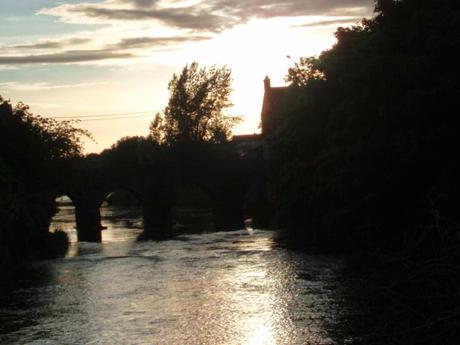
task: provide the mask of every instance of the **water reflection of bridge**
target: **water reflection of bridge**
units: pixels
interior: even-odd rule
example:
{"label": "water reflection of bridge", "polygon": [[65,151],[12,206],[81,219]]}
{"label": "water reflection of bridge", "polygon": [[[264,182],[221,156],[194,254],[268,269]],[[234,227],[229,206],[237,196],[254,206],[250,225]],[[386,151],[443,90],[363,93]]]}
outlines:
{"label": "water reflection of bridge", "polygon": [[260,222],[264,222],[261,210],[265,204],[265,172],[261,145],[253,145],[242,154],[242,147],[235,147],[235,143],[224,146],[209,146],[191,145],[179,149],[161,148],[144,139],[134,138],[121,143],[115,147],[98,154],[70,161],[64,168],[65,173],[57,195],[67,195],[72,201],[75,207],[75,212],[78,240],[97,242],[101,241],[101,221],[100,206],[111,192],[122,190],[129,193],[137,200],[143,211],[144,238],[158,239],[170,236],[172,228],[172,208],[175,204],[180,191],[191,186],[200,189],[211,201],[215,227],[221,229],[236,229],[243,228],[244,215],[251,216]]}

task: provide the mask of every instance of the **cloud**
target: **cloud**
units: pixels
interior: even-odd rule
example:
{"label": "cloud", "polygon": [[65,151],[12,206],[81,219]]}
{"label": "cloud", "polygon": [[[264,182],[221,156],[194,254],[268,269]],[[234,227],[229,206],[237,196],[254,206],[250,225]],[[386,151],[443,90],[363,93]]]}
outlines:
{"label": "cloud", "polygon": [[171,27],[201,31],[219,32],[236,24],[235,19],[229,18],[210,11],[206,11],[195,6],[167,8],[139,8],[138,6],[122,7],[115,7],[111,6],[112,2],[92,4],[85,3],[81,4],[66,4],[53,8],[47,9],[43,9],[38,13],[48,15],[59,17],[61,21],[72,23],[96,23],[147,21],[155,20]]}
{"label": "cloud", "polygon": [[[197,35],[195,36],[132,37],[124,38],[113,43],[107,44],[100,49],[74,50],[69,50],[62,52],[58,52],[43,54],[16,54],[0,55],[0,66],[10,65],[33,64],[70,63],[75,63],[92,62],[105,60],[133,58],[140,57],[138,50],[152,50],[166,46],[177,45],[182,43],[202,41],[210,39],[212,36],[201,36]],[[69,43],[77,43],[94,42],[90,39],[76,38],[57,41],[45,41],[33,44],[15,45],[8,48],[33,50],[47,48],[60,48]]]}
{"label": "cloud", "polygon": [[[10,66],[30,64],[73,63],[89,63],[107,60],[123,60],[151,56],[151,52],[163,47],[168,47],[211,39],[219,32],[254,19],[267,19],[283,17],[296,18],[294,22],[300,24],[307,16],[316,17],[312,22],[290,27],[302,28],[356,23],[360,17],[372,13],[373,0],[99,0],[99,2],[79,2],[67,3],[41,10],[37,14],[56,16],[60,21],[84,24],[112,24],[98,29],[94,32],[82,31],[72,38],[51,39],[34,42],[29,42],[0,47],[0,66]],[[144,33],[153,33],[153,29],[166,36],[152,37]],[[317,22],[318,16],[326,19]],[[155,26],[159,22],[164,25]],[[171,30],[172,27],[180,30]]]}
{"label": "cloud", "polygon": [[205,4],[209,4],[214,11],[218,10],[223,11],[229,15],[236,16],[241,19],[256,18],[296,17],[303,16],[343,16],[351,12],[361,12],[364,14],[373,5],[373,1],[369,0],[272,0],[208,0]]}
{"label": "cloud", "polygon": [[155,0],[130,0],[126,1],[126,0],[123,2],[131,2],[137,6],[140,7],[147,7],[151,6],[159,1]]}
{"label": "cloud", "polygon": [[0,65],[30,64],[64,63],[73,63],[88,62],[112,59],[131,58],[136,57],[132,53],[126,52],[117,52],[109,49],[109,50],[102,49],[100,50],[87,50],[67,51],[60,53],[33,55],[0,56]]}
{"label": "cloud", "polygon": [[328,26],[332,26],[344,24],[355,24],[359,22],[361,18],[350,18],[348,19],[327,20],[326,20],[307,23],[300,25],[296,25],[290,26],[293,28],[317,27]]}
{"label": "cloud", "polygon": [[102,85],[107,83],[106,82],[88,83],[67,84],[53,85],[48,83],[42,82],[21,83],[17,82],[0,82],[0,87],[10,90],[21,91],[41,91],[48,90],[65,89],[72,88],[89,87]]}
{"label": "cloud", "polygon": [[30,44],[25,44],[13,45],[6,48],[19,49],[25,49],[30,50],[39,49],[53,49],[62,48],[75,45],[79,45],[91,42],[93,40],[89,38],[80,38],[76,37],[78,38],[73,38],[61,40],[48,40]]}
{"label": "cloud", "polygon": [[144,48],[152,48],[156,46],[166,46],[174,44],[201,41],[208,40],[212,37],[208,36],[173,36],[171,37],[143,37],[125,38],[121,40],[117,43],[111,46],[114,49],[121,49]]}
{"label": "cloud", "polygon": [[108,0],[98,3],[89,3],[67,4],[42,10],[38,13],[59,17],[62,21],[74,23],[101,23],[154,20],[175,28],[201,31],[218,32],[246,22],[253,18],[262,18],[293,17],[320,15],[325,16],[363,16],[369,14],[373,4],[373,0],[237,0],[204,0],[193,3],[189,2],[181,6],[179,2],[171,0],[167,1],[143,0]]}
{"label": "cloud", "polygon": [[232,25],[234,21],[230,20],[225,17],[202,11],[195,11],[191,8],[151,10],[135,9],[116,9],[94,8],[88,6],[85,8],[76,9],[76,13],[84,13],[84,15],[89,17],[106,19],[111,20],[150,20],[148,19],[158,20],[168,25],[183,29],[220,31]]}

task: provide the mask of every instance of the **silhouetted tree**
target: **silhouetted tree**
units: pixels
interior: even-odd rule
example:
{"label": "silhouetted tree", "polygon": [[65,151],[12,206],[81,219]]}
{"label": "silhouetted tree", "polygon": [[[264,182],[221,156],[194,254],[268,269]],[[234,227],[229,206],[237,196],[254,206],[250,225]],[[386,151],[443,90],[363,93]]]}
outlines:
{"label": "silhouetted tree", "polygon": [[457,28],[460,16],[459,2],[444,0],[378,0],[374,17],[350,28],[339,28],[336,33],[337,43],[317,58],[305,59],[294,65],[289,72],[288,80],[292,82],[290,102],[281,114],[274,114],[278,125],[269,140],[273,159],[272,165],[279,209],[297,244],[316,244],[343,249],[346,244],[365,251],[379,266],[368,268],[376,283],[372,302],[377,307],[370,316],[370,337],[359,342],[370,344],[458,344],[459,335],[460,295],[458,285],[451,283],[460,279],[459,233],[460,215],[457,208],[460,195],[460,146],[458,142],[459,117],[455,111],[460,94],[458,58],[452,53],[460,48],[460,32]]}
{"label": "silhouetted tree", "polygon": [[169,145],[177,143],[192,142],[208,142],[221,143],[226,141],[231,134],[232,127],[238,122],[240,118],[225,115],[224,111],[232,105],[230,99],[232,78],[230,69],[226,67],[217,68],[215,65],[208,68],[200,68],[198,63],[194,62],[184,67],[180,75],[174,74],[168,86],[170,97],[168,104],[163,113],[156,115],[150,126],[150,135],[155,141]]}
{"label": "silhouetted tree", "polygon": [[138,174],[144,169],[150,169],[152,164],[165,159],[161,154],[164,150],[157,142],[145,137],[139,136],[135,136],[131,137],[124,137],[120,139],[108,149],[104,150],[100,155],[109,169],[113,171],[114,176],[126,176]]}
{"label": "silhouetted tree", "polygon": [[[450,223],[445,237],[453,238],[459,217],[448,204],[454,201],[459,189],[455,175],[459,165],[455,158],[460,154],[456,142],[458,122],[452,111],[459,93],[458,64],[450,53],[459,42],[456,26],[459,10],[457,4],[447,1],[377,1],[376,16],[350,28],[339,28],[336,33],[337,43],[318,57],[302,59],[289,70],[287,79],[292,82],[291,101],[283,113],[277,115],[278,125],[272,140],[278,176],[279,200],[290,222],[299,222],[298,229],[317,229],[317,236],[331,238],[340,235],[354,242],[385,243],[393,247],[404,242],[410,229],[420,228],[429,221],[424,215],[441,212],[445,221]],[[294,220],[290,213],[295,209],[308,209],[308,217],[301,213],[301,219]],[[436,181],[441,180],[449,181],[447,185]],[[315,226],[305,226],[311,221]]]}
{"label": "silhouetted tree", "polygon": [[22,103],[14,107],[7,101],[0,97],[0,237],[0,270],[30,257],[45,254],[49,237],[48,226],[54,209],[54,193],[58,180],[63,178],[61,168],[64,160],[82,155],[82,145],[80,140],[81,136],[89,136],[89,132],[75,127],[73,122],[59,122],[55,120],[34,115],[29,111],[29,107]]}
{"label": "silhouetted tree", "polygon": [[79,121],[73,120],[69,120],[59,121],[55,119],[32,114],[28,105],[19,102],[13,110],[14,114],[30,127],[34,129],[35,133],[40,137],[42,142],[47,148],[48,156],[54,160],[83,156],[83,145],[81,139],[85,137],[91,139],[91,134],[86,130],[76,127]]}
{"label": "silhouetted tree", "polygon": [[[289,68],[288,73],[285,79],[293,85],[298,86],[305,86],[310,83],[314,80],[324,80],[324,74],[321,70],[321,65],[320,67],[321,60],[316,57],[301,57],[299,62],[295,62],[293,67]],[[290,58],[290,56],[287,57]]]}

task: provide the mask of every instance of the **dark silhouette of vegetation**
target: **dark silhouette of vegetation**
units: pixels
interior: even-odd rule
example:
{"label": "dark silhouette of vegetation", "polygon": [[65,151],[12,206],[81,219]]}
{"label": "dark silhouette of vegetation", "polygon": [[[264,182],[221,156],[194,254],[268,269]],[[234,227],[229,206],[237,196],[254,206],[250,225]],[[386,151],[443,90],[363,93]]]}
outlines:
{"label": "dark silhouette of vegetation", "polygon": [[64,257],[68,251],[69,245],[69,239],[67,233],[59,229],[55,231],[48,233],[48,237],[45,248],[43,248],[42,252],[43,257]]}
{"label": "dark silhouette of vegetation", "polygon": [[[315,223],[315,228],[321,228],[324,236],[340,227],[340,232],[354,243],[358,241],[369,244],[387,242],[389,246],[406,244],[409,228],[419,228],[435,221],[436,213],[445,223],[446,238],[454,240],[459,215],[448,206],[455,204],[459,189],[456,173],[458,169],[458,147],[455,143],[457,118],[452,111],[458,91],[458,67],[455,61],[441,53],[449,51],[457,40],[454,28],[456,6],[441,1],[436,6],[430,2],[394,1],[378,1],[376,17],[352,28],[340,28],[336,34],[338,42],[331,50],[322,53],[319,58],[302,59],[289,72],[287,79],[292,82],[289,106],[285,113],[276,115],[278,119],[277,129],[270,139],[275,153],[274,165],[278,174],[279,195],[283,197],[280,206],[286,213],[286,219],[292,217],[288,213],[298,207],[305,207],[310,213],[293,222]],[[420,236],[426,232],[416,231]]]}
{"label": "dark silhouette of vegetation", "polygon": [[452,1],[408,0],[381,0],[376,2],[375,17],[350,28],[339,28],[336,33],[337,43],[318,57],[302,59],[289,70],[287,80],[292,83],[284,113],[274,114],[277,126],[268,138],[276,199],[281,220],[298,246],[314,245],[343,250],[347,248],[366,251],[361,268],[375,283],[369,300],[363,294],[355,295],[356,299],[374,307],[367,320],[366,331],[370,338],[357,343],[374,344],[457,344],[460,337],[458,325],[460,317],[460,288],[456,282],[460,280],[460,215],[458,208],[460,193],[460,146],[458,140],[459,119],[455,111],[460,94],[458,62],[453,52],[459,49],[458,20],[460,16],[458,3]]}
{"label": "dark silhouette of vegetation", "polygon": [[[187,200],[206,204],[212,199],[212,204],[205,207],[213,207],[215,227],[242,228],[242,222],[236,221],[236,217],[224,213],[222,209],[241,209],[242,199],[232,200],[248,183],[242,175],[244,164],[229,143],[233,127],[240,121],[240,117],[227,115],[226,110],[233,105],[230,100],[232,78],[230,69],[224,66],[219,68],[213,65],[208,68],[200,67],[195,61],[183,68],[179,75],[174,74],[168,85],[170,96],[168,104],[162,114],[157,113],[151,124],[149,138],[162,147],[164,165],[175,185],[169,187],[174,196],[175,218],[184,218],[181,208],[186,207]],[[230,172],[233,172],[233,179],[229,180]],[[220,190],[219,196],[215,190]]]}
{"label": "dark silhouette of vegetation", "polygon": [[59,254],[59,250],[47,250],[56,247],[56,243],[64,244],[63,236],[58,233],[52,235],[48,233],[48,228],[51,217],[55,211],[54,195],[55,185],[60,173],[60,168],[65,160],[82,154],[82,145],[80,140],[81,136],[89,136],[88,132],[75,127],[75,123],[67,121],[60,122],[32,114],[26,104],[20,103],[13,107],[10,102],[0,97],[0,254],[0,271],[7,271],[27,259]]}
{"label": "dark silhouette of vegetation", "polygon": [[100,155],[105,162],[106,165],[114,168],[112,174],[122,179],[123,176],[128,176],[137,174],[145,170],[146,174],[153,164],[155,164],[165,159],[164,155],[165,149],[159,146],[159,144],[148,137],[136,136],[131,137],[124,137],[119,140],[109,149],[103,151]]}
{"label": "dark silhouette of vegetation", "polygon": [[[150,127],[150,135],[146,137],[128,137],[122,138],[110,148],[98,154],[92,154],[84,157],[70,153],[59,170],[66,178],[56,180],[56,195],[66,194],[70,196],[75,206],[76,220],[79,241],[101,242],[101,222],[100,207],[104,200],[114,191],[125,191],[142,207],[144,222],[144,232],[141,239],[162,239],[172,237],[172,207],[188,199],[198,200],[194,194],[198,189],[202,192],[202,200],[213,200],[212,205],[216,227],[223,228],[243,228],[243,223],[241,205],[243,204],[242,195],[247,183],[247,164],[243,162],[228,141],[233,126],[239,118],[225,115],[224,111],[231,105],[230,98],[231,71],[225,67],[199,68],[196,62],[184,68],[180,76],[174,75],[169,85],[171,97],[163,115],[157,114]],[[72,139],[77,139],[82,132],[76,132]],[[119,202],[126,202],[128,198],[120,198]],[[117,201],[111,197],[110,201]],[[183,192],[187,190],[195,192]]]}
{"label": "dark silhouette of vegetation", "polygon": [[232,78],[230,69],[224,66],[220,68],[213,66],[206,68],[200,68],[198,63],[194,62],[184,67],[180,75],[174,74],[168,86],[170,97],[168,104],[162,114],[157,113],[150,126],[150,135],[153,140],[159,143],[170,145],[178,143],[197,142],[223,143],[230,137],[232,127],[239,121],[239,117],[228,116],[223,112],[232,105],[230,99]]}

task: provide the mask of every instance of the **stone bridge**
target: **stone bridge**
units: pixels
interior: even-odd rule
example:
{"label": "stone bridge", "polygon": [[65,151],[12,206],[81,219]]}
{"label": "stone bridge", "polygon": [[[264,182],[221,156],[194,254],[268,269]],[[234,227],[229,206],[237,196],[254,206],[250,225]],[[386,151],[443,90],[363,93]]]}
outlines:
{"label": "stone bridge", "polygon": [[115,147],[100,154],[77,159],[68,162],[62,170],[62,180],[55,196],[66,195],[71,198],[75,208],[78,241],[101,242],[101,221],[100,206],[109,194],[118,190],[128,191],[138,200],[143,210],[144,230],[143,237],[147,239],[161,239],[171,235],[172,227],[172,208],[175,202],[175,195],[183,186],[191,185],[198,187],[212,200],[212,209],[216,228],[227,229],[243,228],[244,215],[258,217],[247,208],[263,208],[265,193],[263,160],[260,147],[252,147],[252,151],[243,153],[231,143],[225,147],[209,145],[190,145],[186,147],[172,149],[160,147],[143,139],[133,138],[120,143]]}

